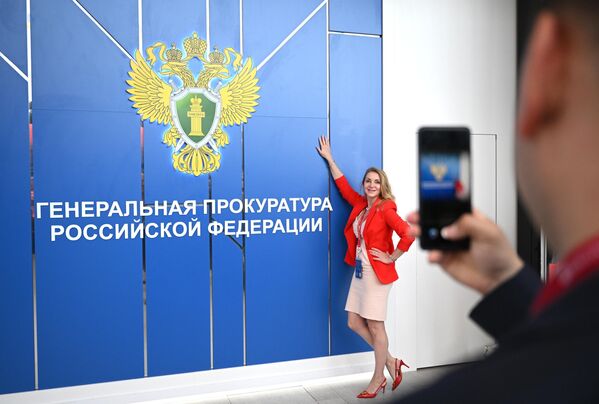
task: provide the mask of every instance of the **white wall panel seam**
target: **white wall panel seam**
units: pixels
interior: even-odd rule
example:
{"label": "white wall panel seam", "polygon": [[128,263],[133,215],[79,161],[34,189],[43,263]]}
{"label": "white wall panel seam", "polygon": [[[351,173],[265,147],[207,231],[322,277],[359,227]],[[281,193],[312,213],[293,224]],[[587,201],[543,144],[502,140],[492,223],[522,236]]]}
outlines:
{"label": "white wall panel seam", "polygon": [[328,3],[328,0],[325,0],[317,6],[289,35],[260,63],[256,69],[259,70],[273,57],[282,49],[284,45],[296,35],[302,27],[310,21],[317,13],[320,9]]}
{"label": "white wall panel seam", "polygon": [[15,72],[25,80],[29,82],[29,77],[16,66],[5,54],[0,51],[0,58],[4,60]]}
{"label": "white wall panel seam", "polygon": [[93,22],[110,41],[127,57],[132,60],[134,59],[124,47],[118,42],[114,36],[109,33],[91,13],[84,7],[80,4],[78,0],[72,0],[73,3]]}

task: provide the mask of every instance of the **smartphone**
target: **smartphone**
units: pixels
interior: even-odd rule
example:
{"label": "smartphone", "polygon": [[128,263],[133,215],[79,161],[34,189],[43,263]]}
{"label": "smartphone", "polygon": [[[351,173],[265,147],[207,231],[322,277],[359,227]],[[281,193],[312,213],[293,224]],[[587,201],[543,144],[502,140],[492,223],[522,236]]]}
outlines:
{"label": "smartphone", "polygon": [[418,141],[419,205],[421,231],[420,242],[422,249],[457,250],[468,250],[470,243],[469,239],[454,241],[444,239],[441,234],[441,229],[457,220],[462,214],[471,212],[471,181],[470,130],[465,127],[421,127],[418,132]]}

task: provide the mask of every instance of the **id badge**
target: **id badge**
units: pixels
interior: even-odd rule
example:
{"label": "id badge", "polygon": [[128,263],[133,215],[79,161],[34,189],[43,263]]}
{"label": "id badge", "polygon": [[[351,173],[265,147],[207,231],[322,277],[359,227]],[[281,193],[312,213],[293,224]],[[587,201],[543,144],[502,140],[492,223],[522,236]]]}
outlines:
{"label": "id badge", "polygon": [[355,273],[355,277],[361,279],[363,271],[362,270],[362,263],[360,259],[356,259]]}

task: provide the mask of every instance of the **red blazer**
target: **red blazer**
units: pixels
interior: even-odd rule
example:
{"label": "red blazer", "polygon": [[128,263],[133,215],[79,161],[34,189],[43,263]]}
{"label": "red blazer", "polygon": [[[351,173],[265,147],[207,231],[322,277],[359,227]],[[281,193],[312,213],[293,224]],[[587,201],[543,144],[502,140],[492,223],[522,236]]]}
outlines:
{"label": "red blazer", "polygon": [[[373,258],[369,252],[372,247],[391,254],[395,249],[391,238],[394,230],[401,238],[396,248],[406,252],[415,239],[407,234],[410,227],[396,212],[397,207],[394,201],[390,200],[382,201],[377,199],[375,208],[369,214],[364,227],[364,240],[369,260],[378,279],[384,284],[389,284],[398,279],[394,263],[386,264]],[[361,211],[367,207],[366,197],[359,194],[351,187],[346,178],[343,176],[334,181],[344,199],[353,207],[343,233],[347,241],[348,247],[345,257],[345,262],[353,267],[355,264],[357,241],[353,228],[353,223]]]}

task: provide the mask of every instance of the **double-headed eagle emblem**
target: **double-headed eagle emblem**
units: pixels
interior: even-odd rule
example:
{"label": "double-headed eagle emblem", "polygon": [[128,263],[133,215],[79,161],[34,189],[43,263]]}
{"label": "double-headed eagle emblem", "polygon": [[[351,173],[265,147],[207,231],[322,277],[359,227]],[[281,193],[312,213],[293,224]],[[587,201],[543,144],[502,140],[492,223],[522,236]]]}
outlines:
{"label": "double-headed eagle emblem", "polygon": [[[206,41],[198,37],[196,32],[190,37],[186,38],[183,43],[185,54],[173,44],[169,50],[163,42],[158,42],[147,48],[147,62],[138,49],[131,63],[130,80],[126,81],[130,87],[127,92],[131,94],[130,98],[142,119],[168,126],[163,135],[163,142],[173,150],[173,165],[176,170],[197,176],[217,170],[220,166],[220,149],[229,143],[228,136],[223,127],[246,123],[254,111],[259,97],[256,74],[251,58],[244,58],[232,48],[227,48],[221,52],[216,48],[208,54]],[[202,64],[202,69],[196,77],[188,64],[194,59],[198,59]],[[157,73],[154,68],[159,58],[162,63]],[[166,77],[168,82],[164,81],[161,76]]]}

